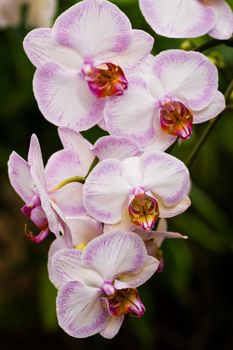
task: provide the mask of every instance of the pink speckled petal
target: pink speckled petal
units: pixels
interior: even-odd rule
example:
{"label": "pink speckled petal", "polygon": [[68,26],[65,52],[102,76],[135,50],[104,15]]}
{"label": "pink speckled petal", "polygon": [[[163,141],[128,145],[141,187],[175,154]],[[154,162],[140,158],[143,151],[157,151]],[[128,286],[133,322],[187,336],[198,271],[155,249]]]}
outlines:
{"label": "pink speckled petal", "polygon": [[81,68],[83,61],[82,57],[74,50],[60,45],[55,42],[52,36],[52,32],[51,28],[39,28],[33,30],[27,34],[23,42],[24,49],[28,57],[33,64],[37,67],[39,67],[48,62],[53,61],[60,64],[65,67],[78,70]]}
{"label": "pink speckled petal", "polygon": [[188,209],[188,208],[191,204],[191,202],[188,196],[183,196],[185,197],[176,204],[172,206],[167,206],[163,204],[165,203],[159,200],[158,200],[160,212],[160,218],[168,218],[176,216],[182,213],[186,210]]}
{"label": "pink speckled petal", "polygon": [[49,159],[45,169],[45,173],[47,186],[50,192],[50,198],[58,205],[64,216],[70,216],[81,215],[85,213],[85,210],[83,206],[82,196],[82,192],[83,184],[76,182],[70,183],[57,190],[56,191],[56,187],[64,181],[70,178],[77,176],[84,176],[86,173],[85,169],[83,169],[81,165],[78,157],[74,151],[66,149],[57,152],[52,155]]}
{"label": "pink speckled petal", "polygon": [[117,289],[134,288],[136,288],[143,284],[155,273],[158,268],[159,264],[159,260],[151,256],[148,256],[145,261],[145,262],[140,271],[136,272],[138,273],[130,274],[126,273],[121,275],[120,277],[116,279],[114,283],[114,287]]}
{"label": "pink speckled petal", "polygon": [[88,86],[81,76],[77,71],[65,69],[61,66],[55,63],[48,63],[37,69],[37,70],[34,76],[33,85],[34,92],[40,109],[45,118],[55,125],[69,127],[78,131],[89,129],[102,119],[102,113],[105,103],[104,99],[98,99],[90,93]]}
{"label": "pink speckled petal", "polygon": [[130,187],[121,175],[121,163],[116,159],[107,159],[99,163],[88,176],[83,188],[83,203],[88,213],[96,219],[104,223],[112,224],[120,221],[124,204],[127,200],[130,189]]}
{"label": "pink speckled petal", "polygon": [[133,280],[135,274],[141,270],[145,263],[147,258],[147,252],[143,241],[137,234],[130,232],[121,232],[117,231],[102,235],[89,242],[83,254],[83,260],[86,266],[98,272],[102,276],[104,280],[111,280],[120,275],[131,272]]}
{"label": "pink speckled petal", "polygon": [[70,229],[72,238],[72,243],[74,247],[79,245],[83,243],[86,244],[94,238],[102,234],[103,232],[103,225],[99,222],[87,215],[82,215],[84,216],[74,217],[68,217],[67,216],[66,221]]}
{"label": "pink speckled petal", "polygon": [[132,32],[132,39],[130,44],[128,48],[124,51],[117,54],[114,52],[110,52],[107,54],[102,54],[96,57],[96,60],[101,59],[102,63],[104,61],[111,62],[117,65],[119,65],[126,70],[129,69],[135,68],[145,60],[150,53],[153,47],[154,40],[152,36],[142,30],[138,30],[134,29]]}
{"label": "pink speckled petal", "polygon": [[46,182],[48,187],[50,191],[52,190],[63,181],[76,176],[85,176],[85,173],[81,165],[78,155],[73,150],[69,149],[65,149],[56,152],[50,157],[47,163],[45,170]]}
{"label": "pink speckled petal", "polygon": [[163,36],[176,38],[197,37],[206,34],[214,27],[216,19],[216,14],[213,8],[201,4],[201,1],[189,0],[176,0],[178,1],[170,0],[139,0],[140,8],[145,19],[156,33]]}
{"label": "pink speckled petal", "polygon": [[119,331],[122,324],[124,320],[125,315],[122,315],[117,317],[115,316],[109,316],[108,320],[107,321],[106,327],[100,333],[100,335],[107,339],[112,339]]}
{"label": "pink speckled petal", "polygon": [[183,162],[176,158],[166,153],[157,151],[158,152],[146,152],[142,157],[142,166],[144,170],[144,187],[148,188],[155,196],[156,199],[159,198],[163,204],[169,207],[178,204],[187,194],[189,190],[190,184],[189,176],[189,172]]}
{"label": "pink speckled petal", "polygon": [[62,284],[60,278],[57,278],[56,274],[54,272],[53,274],[52,262],[52,258],[54,254],[60,250],[70,248],[72,248],[72,246],[69,246],[64,236],[60,236],[57,238],[51,243],[48,254],[48,273],[50,281],[51,281],[56,288],[59,288],[61,285]]}
{"label": "pink speckled petal", "polygon": [[128,208],[128,203],[126,203],[123,208],[122,212],[122,216],[120,221],[118,223],[114,224],[105,224],[104,227],[104,233],[108,233],[116,231],[122,231],[120,232],[129,231],[134,232],[135,227],[136,225],[132,223],[132,222],[129,215]]}
{"label": "pink speckled petal", "polygon": [[74,5],[56,19],[53,29],[53,35],[56,41],[61,45],[73,48],[79,52],[83,57],[90,58],[99,53],[108,51],[121,52],[127,49],[131,41],[131,26],[130,22],[124,13],[115,5],[107,1],[87,0]]}
{"label": "pink speckled petal", "polygon": [[211,103],[205,108],[199,111],[193,111],[193,123],[196,124],[204,122],[215,117],[223,111],[226,105],[224,95],[219,91],[217,91]]}
{"label": "pink speckled petal", "polygon": [[93,147],[91,143],[79,133],[74,130],[72,130],[68,128],[64,128],[60,127],[58,130],[59,136],[64,148],[73,150],[77,155],[80,160],[81,165],[84,170],[85,168],[85,174],[86,174],[90,167],[94,159],[94,156],[90,149]]}
{"label": "pink speckled petal", "polygon": [[71,336],[78,338],[84,338],[98,333],[104,329],[108,318],[108,312],[102,305],[100,299],[100,291],[96,288],[91,288],[76,282],[69,282],[62,287],[58,292],[56,307],[57,311],[58,323],[62,329]]}
{"label": "pink speckled petal", "polygon": [[153,140],[154,134],[153,119],[155,108],[155,101],[145,83],[141,78],[133,78],[129,80],[129,85],[123,96],[114,98],[109,101],[106,107],[106,126],[111,135],[121,136],[132,139],[143,147]]}
{"label": "pink speckled petal", "polygon": [[40,145],[36,135],[33,134],[31,138],[29,150],[28,155],[28,162],[30,166],[30,172],[34,183],[37,190],[37,194],[40,199],[42,207],[46,215],[50,229],[58,238],[59,234],[59,224],[57,215],[54,211],[51,205],[50,200],[47,189],[47,186],[45,178],[43,161],[41,151]]}
{"label": "pink speckled petal", "polygon": [[60,285],[66,283],[70,281],[76,281],[94,288],[98,288],[102,286],[103,280],[100,274],[93,269],[88,268],[83,264],[82,259],[83,254],[81,250],[73,249],[62,249],[56,252],[52,257],[51,266],[52,272],[55,278],[60,281]]}
{"label": "pink speckled petal", "polygon": [[159,221],[158,227],[157,227],[156,231],[146,231],[140,228],[135,230],[135,231],[145,242],[150,243],[155,243],[157,247],[160,247],[165,238],[183,239],[187,239],[187,236],[181,234],[177,232],[171,232],[166,230],[166,228],[163,229],[165,230],[161,230],[162,227],[160,226],[164,226],[160,223],[162,223],[166,220],[161,218]]}
{"label": "pink speckled petal", "polygon": [[112,136],[105,136],[100,138],[99,138],[94,145],[92,149],[92,152],[101,160],[109,158],[115,158],[121,160],[131,156],[139,155],[141,152],[139,145],[135,142],[134,141],[124,137]]}
{"label": "pink speckled petal", "polygon": [[10,182],[12,186],[15,190],[26,203],[30,202],[35,195],[35,189],[30,172],[30,167],[26,161],[22,158],[15,152],[12,152],[9,158],[8,165],[8,171]]}
{"label": "pink speckled petal", "polygon": [[178,50],[167,50],[156,56],[154,60],[154,73],[161,81],[164,87],[167,96],[184,103],[188,108],[198,110],[205,108],[213,98],[218,86],[218,72],[215,66],[207,57],[202,54],[197,52]]}
{"label": "pink speckled petal", "polygon": [[217,20],[215,25],[212,30],[210,30],[208,34],[213,37],[217,39],[224,40],[230,39],[232,35],[233,31],[233,15],[231,7],[228,5],[226,1],[222,0],[217,0],[219,1],[214,1],[210,4],[216,10],[217,14]]}

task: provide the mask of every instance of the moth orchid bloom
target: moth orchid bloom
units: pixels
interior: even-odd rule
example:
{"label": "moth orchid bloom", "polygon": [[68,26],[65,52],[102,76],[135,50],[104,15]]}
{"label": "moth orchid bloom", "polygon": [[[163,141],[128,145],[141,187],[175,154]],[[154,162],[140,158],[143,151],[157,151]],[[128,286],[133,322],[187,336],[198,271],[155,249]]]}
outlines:
{"label": "moth orchid bloom", "polygon": [[154,31],[158,34],[163,36],[176,38],[197,37],[207,34],[216,39],[228,39],[232,36],[233,30],[233,17],[231,7],[223,0],[139,0],[140,8],[145,19]]}
{"label": "moth orchid bloom", "polygon": [[100,162],[92,171],[87,178],[83,188],[83,203],[88,213],[97,220],[106,224],[117,224],[125,228],[137,225],[148,231],[153,228],[158,218],[168,218],[179,214],[186,210],[190,204],[190,200],[187,196],[190,187],[189,174],[188,170],[182,162],[173,156],[158,151],[153,153],[148,151],[139,157],[130,157],[123,160],[113,159],[107,159]]}
{"label": "moth orchid bloom", "polygon": [[99,333],[106,338],[113,338],[118,332],[126,314],[140,317],[144,314],[145,308],[139,297],[137,288],[144,283],[154,274],[158,267],[159,261],[153,257],[147,255],[146,249],[142,239],[137,234],[130,232],[113,232],[98,237],[89,242],[83,251],[75,249],[67,249],[58,251],[52,258],[52,271],[55,275],[54,279],[60,281],[57,299],[57,315],[59,324],[63,330],[73,337],[84,338]]}
{"label": "moth orchid bloom", "polygon": [[49,277],[53,284],[58,288],[60,281],[55,279],[55,275],[53,274],[51,265],[53,255],[57,252],[62,249],[77,249],[80,251],[84,250],[88,242],[95,238],[103,233],[103,225],[99,222],[87,215],[76,217],[70,217],[66,218],[66,228],[70,231],[56,238],[51,244],[49,249],[48,258],[48,269]]}
{"label": "moth orchid bloom", "polygon": [[29,238],[35,242],[39,243],[48,236],[51,231],[58,237],[60,231],[63,232],[65,221],[65,217],[69,216],[73,217],[82,215],[86,213],[82,203],[82,184],[78,183],[70,183],[61,188],[58,185],[68,178],[72,177],[76,174],[84,175],[85,170],[76,154],[70,150],[62,150],[57,152],[50,157],[45,168],[44,167],[39,142],[36,136],[32,134],[28,156],[28,161],[26,161],[13,151],[8,162],[9,172],[9,176],[11,184],[20,197],[24,200],[25,204],[22,209],[23,214],[29,217],[34,224],[39,228],[40,232],[37,236],[33,236],[30,232]]}
{"label": "moth orchid bloom", "polygon": [[193,52],[188,52],[181,50],[166,50],[155,57],[147,59],[147,66],[143,64],[142,72],[129,78],[129,86],[127,91],[121,99],[115,98],[109,101],[106,111],[106,124],[109,131],[112,135],[124,136],[133,139],[144,149],[154,144],[155,149],[164,150],[168,148],[177,138],[187,139],[191,136],[193,124],[204,122],[218,115],[225,107],[225,102],[223,94],[217,90],[218,86],[218,73],[216,68],[210,60],[201,53]]}
{"label": "moth orchid bloom", "polygon": [[163,253],[161,249],[161,246],[165,238],[176,238],[187,239],[188,237],[181,234],[177,232],[172,232],[167,230],[167,221],[164,219],[160,219],[158,223],[157,227],[155,231],[146,231],[139,228],[134,231],[135,232],[144,240],[148,254],[149,255],[153,256],[159,260],[160,262],[157,272],[162,272],[164,267],[164,262]]}
{"label": "moth orchid bloom", "polygon": [[51,122],[56,125],[69,127],[78,131],[88,129],[101,121],[103,117],[103,111],[107,96],[122,95],[126,90],[128,85],[127,78],[127,71],[132,69],[144,60],[151,51],[153,44],[153,38],[148,34],[140,30],[133,30],[129,20],[123,12],[119,10],[117,6],[105,0],[86,0],[76,4],[59,16],[55,22],[53,28],[42,28],[31,31],[24,40],[24,48],[30,60],[37,68],[34,78],[33,85],[35,96],[42,114]]}
{"label": "moth orchid bloom", "polygon": [[6,28],[6,27],[19,25],[21,21],[21,16],[22,6],[25,5],[27,6],[26,20],[26,24],[31,27],[50,26],[56,11],[57,4],[57,0],[0,0],[0,28]]}

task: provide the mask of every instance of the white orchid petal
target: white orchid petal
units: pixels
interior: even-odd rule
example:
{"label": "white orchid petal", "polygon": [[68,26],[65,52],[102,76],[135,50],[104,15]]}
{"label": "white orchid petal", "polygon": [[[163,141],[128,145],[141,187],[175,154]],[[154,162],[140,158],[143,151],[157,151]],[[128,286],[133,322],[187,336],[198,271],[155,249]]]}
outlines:
{"label": "white orchid petal", "polygon": [[98,123],[102,118],[102,113],[105,103],[104,99],[99,99],[92,95],[80,72],[73,70],[66,69],[60,65],[53,62],[50,62],[38,68],[34,76],[33,85],[34,92],[40,109],[45,118],[55,125],[69,127],[78,131],[88,129]]}
{"label": "white orchid petal", "polygon": [[[158,152],[146,152],[142,157],[142,161],[144,172],[144,186],[148,188],[155,196],[157,200],[161,202],[165,205],[169,207],[176,205],[187,195],[190,186],[189,173],[183,162],[176,158],[166,153],[157,151]],[[157,199],[156,194],[158,197]]]}
{"label": "white orchid petal", "polygon": [[83,188],[83,202],[87,212],[97,220],[106,223],[112,224],[120,221],[123,207],[130,191],[130,187],[121,175],[121,163],[116,159],[107,159],[99,163],[92,171],[87,178]]}
{"label": "white orchid petal", "polygon": [[111,280],[115,277],[127,273],[136,273],[141,270],[147,258],[146,248],[141,238],[137,235],[131,232],[118,232],[120,231],[106,234],[96,238],[90,242],[84,251],[83,260],[90,269],[93,269],[103,276],[103,280]]}
{"label": "white orchid petal", "polygon": [[101,306],[99,289],[88,287],[77,282],[69,282],[62,287],[58,292],[57,301],[57,312],[58,322],[62,329],[71,336],[78,338],[84,338],[98,333],[104,329],[108,318],[107,310]]}
{"label": "white orchid petal", "polygon": [[119,52],[126,50],[131,42],[131,26],[130,22],[123,12],[118,9],[117,6],[106,1],[91,0],[87,0],[74,5],[56,19],[53,29],[53,34],[57,42],[61,45],[73,48],[77,51],[80,52],[83,57],[91,57],[99,53],[108,51]]}
{"label": "white orchid petal", "polygon": [[72,69],[80,70],[83,63],[83,59],[77,52],[70,48],[65,47],[57,44],[54,40],[52,36],[52,32],[51,28],[39,28],[35,29],[28,33],[23,42],[24,49],[31,62],[37,67],[39,67],[48,62],[53,61],[60,64],[65,67]]}
{"label": "white orchid petal", "polygon": [[121,326],[124,320],[125,315],[122,315],[117,317],[115,316],[109,316],[105,327],[100,333],[100,335],[104,337],[104,338],[111,339],[118,333]]}
{"label": "white orchid petal", "polygon": [[114,285],[116,289],[135,288],[136,288],[143,284],[155,273],[158,268],[159,264],[159,260],[151,256],[148,256],[144,264],[139,272],[133,274],[129,274],[125,273],[115,280]]}
{"label": "white orchid petal", "polygon": [[205,34],[213,28],[216,18],[216,14],[213,8],[203,5],[201,1],[187,0],[181,0],[177,1],[171,0],[140,0],[139,2],[142,13],[148,23],[157,34],[169,37],[180,38],[193,37],[197,37]]}
{"label": "white orchid petal", "polygon": [[199,110],[206,107],[213,98],[217,89],[218,81],[218,71],[214,64],[204,55],[198,52],[179,50],[167,50],[156,56],[154,60],[154,72],[161,81],[163,85],[167,96],[171,97],[175,100],[179,100],[192,110]]}
{"label": "white orchid petal", "polygon": [[217,14],[217,20],[214,27],[210,30],[208,34],[213,37],[217,39],[224,40],[230,39],[232,35],[233,31],[233,15],[231,7],[229,6],[227,2],[223,0],[218,0],[220,1],[212,1],[211,6],[216,10]]}

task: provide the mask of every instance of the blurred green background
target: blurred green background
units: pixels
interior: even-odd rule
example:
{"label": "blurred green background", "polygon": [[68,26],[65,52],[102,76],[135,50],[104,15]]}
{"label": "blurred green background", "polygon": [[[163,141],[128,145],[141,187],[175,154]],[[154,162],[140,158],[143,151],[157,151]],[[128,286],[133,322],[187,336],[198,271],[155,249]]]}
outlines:
{"label": "blurred green background", "polygon": [[[20,214],[21,200],[10,186],[7,175],[7,161],[13,149],[26,158],[31,133],[36,133],[40,141],[45,162],[52,153],[61,148],[57,133],[56,127],[46,121],[40,113],[32,92],[32,80],[34,69],[23,51],[22,41],[29,29],[25,29],[23,19],[20,26],[0,31],[0,223],[0,341],[1,349],[11,349],[22,346],[26,349],[49,349],[51,346],[58,349],[94,349],[125,348],[169,350],[205,350],[212,349],[229,350],[233,349],[233,292],[232,276],[233,256],[233,204],[232,178],[233,164],[233,112],[225,113],[201,150],[191,169],[192,183],[191,199],[193,204],[188,211],[176,218],[169,220],[169,229],[178,231],[189,236],[189,240],[168,240],[164,243],[165,269],[163,273],[155,275],[148,283],[141,287],[141,296],[147,311],[142,319],[127,318],[118,335],[111,341],[105,340],[98,335],[88,339],[80,340],[69,337],[58,327],[55,312],[55,290],[48,280],[47,271],[47,254],[52,238],[37,246],[24,238],[25,218]],[[154,54],[166,49],[179,48],[183,41],[160,37],[154,34],[143,18],[136,0],[115,0],[114,2],[128,15],[134,28],[144,29],[155,36]],[[233,47],[220,45],[204,53],[217,58],[219,66],[220,88],[223,93],[233,77]],[[194,134],[190,140],[174,147],[169,152],[183,160],[187,158],[207,124],[194,126]],[[95,128],[83,134],[93,142],[99,137],[99,130]],[[60,1],[57,15],[76,1]],[[210,40],[209,36],[193,40],[196,45]],[[229,2],[233,9],[233,0]]]}

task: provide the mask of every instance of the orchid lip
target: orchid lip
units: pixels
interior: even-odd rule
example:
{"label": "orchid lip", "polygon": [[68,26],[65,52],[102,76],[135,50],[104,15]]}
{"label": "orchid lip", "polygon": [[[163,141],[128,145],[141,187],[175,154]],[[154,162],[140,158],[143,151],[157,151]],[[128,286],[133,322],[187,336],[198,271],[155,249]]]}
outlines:
{"label": "orchid lip", "polygon": [[99,65],[95,66],[93,64],[89,64],[85,63],[83,69],[84,78],[86,81],[92,94],[99,98],[104,97],[116,95],[117,96],[123,95],[124,91],[128,86],[128,82],[123,71],[121,67],[111,63],[103,63]]}
{"label": "orchid lip", "polygon": [[193,117],[192,113],[183,103],[179,101],[171,100],[161,104],[160,111],[160,124],[162,129],[169,134],[175,136],[179,137],[185,140],[191,136],[192,132]]}
{"label": "orchid lip", "polygon": [[141,301],[139,297],[138,293],[136,289],[128,288],[125,289],[115,290],[115,293],[112,295],[107,295],[102,297],[101,300],[102,304],[107,310],[110,315],[115,317],[126,314],[130,314],[131,316],[138,317],[142,317],[145,311],[145,307]]}
{"label": "orchid lip", "polygon": [[159,216],[159,210],[158,203],[155,198],[145,193],[145,191],[141,188],[136,188],[133,193],[134,193],[134,196],[129,205],[128,210],[130,217],[132,223],[139,226],[145,230],[149,230],[153,229],[157,220]]}

